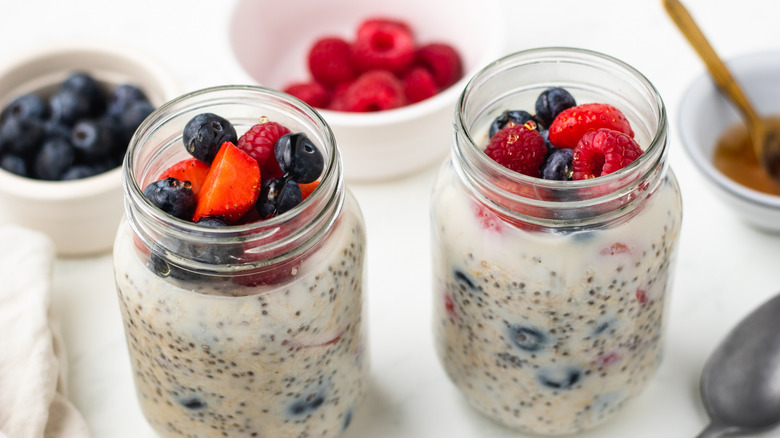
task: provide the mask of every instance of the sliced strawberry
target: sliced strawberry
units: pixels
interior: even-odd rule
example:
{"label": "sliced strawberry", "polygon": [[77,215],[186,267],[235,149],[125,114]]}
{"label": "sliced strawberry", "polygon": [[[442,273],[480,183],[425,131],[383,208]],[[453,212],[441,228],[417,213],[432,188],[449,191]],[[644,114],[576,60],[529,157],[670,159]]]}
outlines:
{"label": "sliced strawberry", "polygon": [[601,128],[607,128],[627,134],[633,138],[634,133],[628,121],[621,111],[611,105],[602,103],[588,103],[569,108],[561,112],[552,122],[549,129],[549,140],[554,146],[564,148],[574,148],[585,133]]}
{"label": "sliced strawberry", "polygon": [[194,222],[202,217],[211,215],[221,217],[229,224],[235,223],[253,207],[259,195],[261,174],[258,162],[230,142],[226,142],[222,146],[213,161],[197,197],[197,203],[193,217]]}
{"label": "sliced strawberry", "polygon": [[173,177],[181,181],[187,181],[191,182],[193,194],[197,195],[209,170],[209,164],[195,158],[190,158],[181,161],[173,165],[163,172],[157,179],[158,180],[164,179],[169,177]]}
{"label": "sliced strawberry", "polygon": [[307,184],[299,184],[302,194],[302,199],[306,199],[314,190],[319,185],[319,181],[315,181]]}

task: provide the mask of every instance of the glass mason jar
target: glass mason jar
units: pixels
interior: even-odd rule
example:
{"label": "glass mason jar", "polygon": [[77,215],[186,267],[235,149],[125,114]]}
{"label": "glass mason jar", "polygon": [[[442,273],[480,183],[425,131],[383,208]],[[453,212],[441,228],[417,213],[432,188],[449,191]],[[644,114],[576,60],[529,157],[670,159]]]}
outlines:
{"label": "glass mason jar", "polygon": [[[261,87],[225,86],[189,93],[162,106],[141,125],[132,140],[123,167],[126,213],[114,246],[114,265],[118,294],[138,398],[145,417],[161,436],[188,436],[337,437],[348,427],[354,410],[367,388],[368,372],[363,288],[365,245],[364,220],[355,199],[344,186],[340,157],[330,127],[314,110],[287,95]],[[324,154],[326,164],[318,186],[308,198],[288,212],[264,221],[211,229],[167,215],[148,201],[141,190],[172,164],[188,156],[181,139],[183,127],[194,115],[210,111],[232,121],[239,136],[264,116],[288,127],[293,132],[304,132]]]}
{"label": "glass mason jar", "polygon": [[[532,433],[551,435],[574,433],[603,423],[646,386],[660,363],[666,312],[682,212],[680,189],[667,163],[668,129],[666,111],[658,92],[646,78],[627,64],[599,53],[567,48],[543,48],[512,54],[487,66],[466,85],[456,109],[451,160],[439,171],[432,197],[432,234],[435,344],[439,358],[450,379],[477,410],[508,426]],[[602,102],[618,107],[630,121],[643,154],[629,166],[609,175],[582,181],[550,181],[518,174],[496,163],[483,152],[490,123],[505,110],[523,109],[533,113],[537,95],[550,86],[563,86],[579,103]]]}

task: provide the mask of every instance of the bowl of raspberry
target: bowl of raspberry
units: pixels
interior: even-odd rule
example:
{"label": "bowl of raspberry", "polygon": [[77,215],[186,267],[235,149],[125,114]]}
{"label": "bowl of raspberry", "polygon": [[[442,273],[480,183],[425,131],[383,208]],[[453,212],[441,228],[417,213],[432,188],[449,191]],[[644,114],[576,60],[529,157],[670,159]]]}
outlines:
{"label": "bowl of raspberry", "polygon": [[120,167],[129,141],[137,127],[156,107],[179,94],[180,85],[168,69],[147,55],[129,47],[106,46],[92,42],[70,41],[39,47],[5,63],[0,71],[0,224],[17,224],[45,233],[52,239],[60,256],[79,256],[100,253],[110,249],[123,211]]}
{"label": "bowl of raspberry", "polygon": [[320,112],[334,132],[344,165],[344,175],[348,180],[365,182],[389,180],[413,174],[442,161],[451,144],[451,127],[457,96],[474,73],[503,54],[505,29],[498,5],[495,1],[465,2],[399,0],[379,3],[344,0],[328,2],[311,2],[296,0],[271,5],[263,1],[243,0],[238,2],[232,20],[230,39],[234,55],[250,81],[283,91],[300,99]]}
{"label": "bowl of raspberry", "polygon": [[[780,185],[763,171],[755,157],[744,122],[736,109],[719,90],[709,75],[705,72],[694,79],[685,92],[680,102],[677,127],[683,145],[689,157],[715,195],[743,222],[761,230],[776,233],[780,232]],[[760,115],[772,123],[780,123],[780,85],[777,80],[780,75],[780,51],[764,51],[734,57],[725,61],[735,79]]]}

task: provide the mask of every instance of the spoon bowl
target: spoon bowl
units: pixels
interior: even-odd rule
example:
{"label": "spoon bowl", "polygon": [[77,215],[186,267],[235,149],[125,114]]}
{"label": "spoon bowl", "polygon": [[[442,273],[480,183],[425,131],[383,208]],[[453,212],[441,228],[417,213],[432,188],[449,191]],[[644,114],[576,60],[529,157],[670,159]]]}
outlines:
{"label": "spoon bowl", "polygon": [[756,157],[761,166],[770,177],[780,182],[780,125],[767,123],[756,111],[747,97],[724,63],[716,53],[685,7],[677,0],[663,0],[664,7],[669,15],[704,62],[718,88],[724,93],[740,112],[745,120],[751,139]]}
{"label": "spoon bowl", "polygon": [[780,295],[776,295],[749,314],[729,333],[712,354],[705,364],[700,383],[702,400],[711,420],[710,425],[696,438],[713,438],[729,435],[759,432],[776,426],[780,420],[780,335]]}

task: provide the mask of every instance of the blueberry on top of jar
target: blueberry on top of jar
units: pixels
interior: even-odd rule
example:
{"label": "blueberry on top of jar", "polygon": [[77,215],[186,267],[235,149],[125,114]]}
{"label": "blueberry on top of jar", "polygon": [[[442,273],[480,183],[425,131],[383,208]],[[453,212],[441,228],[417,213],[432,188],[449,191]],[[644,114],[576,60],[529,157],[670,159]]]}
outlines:
{"label": "blueberry on top of jar", "polygon": [[491,123],[489,130],[489,137],[492,138],[498,131],[502,129],[510,122],[511,122],[517,125],[523,125],[529,121],[536,121],[535,117],[527,111],[521,110],[506,110]]}
{"label": "blueberry on top of jar", "polygon": [[231,123],[222,117],[212,113],[203,113],[197,115],[188,121],[183,130],[183,141],[188,152],[194,157],[207,163],[211,163],[222,145],[226,142],[237,143],[238,139],[235,129]]}
{"label": "blueberry on top of jar", "polygon": [[191,218],[196,205],[196,199],[189,181],[181,181],[173,177],[170,177],[150,183],[143,191],[144,195],[148,198],[151,203],[165,212],[175,217],[187,220]]}
{"label": "blueberry on top of jar", "polygon": [[538,96],[535,105],[536,116],[545,126],[549,126],[558,114],[568,108],[576,106],[576,102],[573,96],[566,90],[560,87],[549,87]]}
{"label": "blueberry on top of jar", "polygon": [[300,186],[294,181],[285,177],[268,179],[262,183],[261,191],[257,201],[256,208],[262,219],[266,219],[283,213],[291,209],[302,202],[302,192]]}
{"label": "blueberry on top of jar", "polygon": [[304,133],[299,132],[286,134],[279,138],[275,144],[274,149],[274,153],[280,168],[284,174],[297,183],[306,184],[315,181],[321,174],[324,168],[324,157],[320,151]]}

